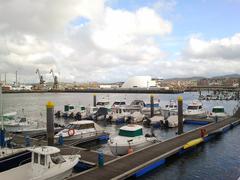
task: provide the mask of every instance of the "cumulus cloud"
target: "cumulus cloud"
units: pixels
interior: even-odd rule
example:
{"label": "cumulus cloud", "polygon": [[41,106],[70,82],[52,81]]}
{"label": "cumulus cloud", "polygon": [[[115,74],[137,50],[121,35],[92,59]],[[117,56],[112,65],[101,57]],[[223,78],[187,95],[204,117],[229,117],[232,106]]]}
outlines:
{"label": "cumulus cloud", "polygon": [[188,46],[186,50],[185,51],[185,55],[188,57],[200,59],[217,59],[222,60],[220,59],[229,60],[227,59],[232,60],[234,59],[239,60],[240,56],[240,50],[239,52],[240,46],[240,34],[235,34],[234,36],[227,38],[213,40],[207,41],[197,38],[194,37],[190,38]]}
{"label": "cumulus cloud", "polygon": [[[74,0],[70,2],[66,0],[38,1],[24,0],[20,2],[16,0],[6,1],[2,0],[0,3],[0,41],[2,42],[0,46],[0,54],[1,60],[0,72],[14,72],[19,69],[19,73],[27,81],[37,80],[35,73],[36,68],[39,68],[42,73],[49,73],[49,69],[53,68],[56,72],[60,72],[62,81],[110,81],[126,79],[129,75],[145,71],[146,66],[166,56],[165,52],[160,50],[155,40],[156,35],[160,37],[170,33],[172,29],[171,22],[164,19],[151,8],[147,7],[142,7],[133,12],[119,9],[113,9],[105,4],[105,0],[96,0],[92,1],[84,0]],[[81,21],[84,17],[85,21]]]}
{"label": "cumulus cloud", "polygon": [[177,58],[173,60],[169,61],[159,61],[158,66],[162,67],[161,75],[164,76],[168,73],[170,77],[180,77],[203,76],[207,76],[209,77],[217,75],[236,73],[239,73],[240,69],[239,64],[240,66],[240,54],[239,50],[240,46],[240,35],[239,33],[229,37],[220,39],[208,40],[202,40],[201,38],[193,36],[194,37],[190,37],[185,48]]}

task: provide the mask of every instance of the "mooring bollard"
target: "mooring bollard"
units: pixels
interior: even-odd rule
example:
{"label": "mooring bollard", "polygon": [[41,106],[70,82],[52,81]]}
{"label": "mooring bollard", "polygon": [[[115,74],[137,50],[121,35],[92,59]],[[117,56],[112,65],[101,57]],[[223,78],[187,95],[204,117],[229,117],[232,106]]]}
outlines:
{"label": "mooring bollard", "polygon": [[49,146],[53,146],[54,144],[54,103],[49,101],[46,106],[47,108],[47,134],[48,144]]}
{"label": "mooring bollard", "polygon": [[25,137],[25,146],[28,147],[30,146],[30,138],[27,134]]}
{"label": "mooring bollard", "polygon": [[179,96],[178,99],[178,135],[182,134],[183,132],[183,100],[182,96]]}
{"label": "mooring bollard", "polygon": [[1,148],[4,148],[6,143],[5,142],[5,132],[2,128],[0,131],[0,142]]}
{"label": "mooring bollard", "polygon": [[103,152],[98,152],[98,165],[99,167],[103,167],[104,165],[104,156]]}
{"label": "mooring bollard", "polygon": [[93,94],[93,106],[96,107],[96,94]]}
{"label": "mooring bollard", "polygon": [[58,144],[62,146],[64,143],[64,139],[62,135],[63,134],[60,134],[58,140]]}
{"label": "mooring bollard", "polygon": [[154,115],[154,96],[152,95],[150,95],[150,109],[151,107],[150,112],[150,117],[153,117]]}

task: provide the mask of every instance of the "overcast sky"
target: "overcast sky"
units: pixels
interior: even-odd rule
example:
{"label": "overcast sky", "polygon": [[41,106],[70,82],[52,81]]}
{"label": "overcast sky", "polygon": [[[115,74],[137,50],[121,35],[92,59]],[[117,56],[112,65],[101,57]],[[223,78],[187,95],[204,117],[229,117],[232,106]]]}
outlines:
{"label": "overcast sky", "polygon": [[128,77],[136,75],[149,75],[163,78],[197,76],[212,76],[240,72],[240,0],[194,0],[188,1],[178,0],[41,0],[37,1],[29,0],[0,0],[0,72],[3,80],[3,73],[7,72],[8,81],[13,81],[16,69],[21,82],[38,82],[38,77],[35,72],[37,67],[48,82],[51,78],[49,72],[52,68],[60,77],[60,81],[77,82],[84,82],[93,81],[106,82],[125,81]]}

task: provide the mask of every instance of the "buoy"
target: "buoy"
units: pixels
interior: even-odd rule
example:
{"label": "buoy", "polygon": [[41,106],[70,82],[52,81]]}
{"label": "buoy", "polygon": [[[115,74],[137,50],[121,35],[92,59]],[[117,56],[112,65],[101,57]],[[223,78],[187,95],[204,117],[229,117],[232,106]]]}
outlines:
{"label": "buoy", "polygon": [[75,130],[73,129],[69,129],[68,131],[68,135],[71,136],[73,136],[75,134]]}

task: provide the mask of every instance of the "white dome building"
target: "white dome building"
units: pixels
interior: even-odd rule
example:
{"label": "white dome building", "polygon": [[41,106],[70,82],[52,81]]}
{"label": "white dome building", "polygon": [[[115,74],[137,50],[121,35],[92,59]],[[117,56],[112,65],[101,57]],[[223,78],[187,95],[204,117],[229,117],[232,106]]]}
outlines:
{"label": "white dome building", "polygon": [[143,88],[156,87],[157,85],[156,86],[156,81],[152,80],[151,76],[133,76],[135,77],[130,77],[122,86],[122,88]]}

